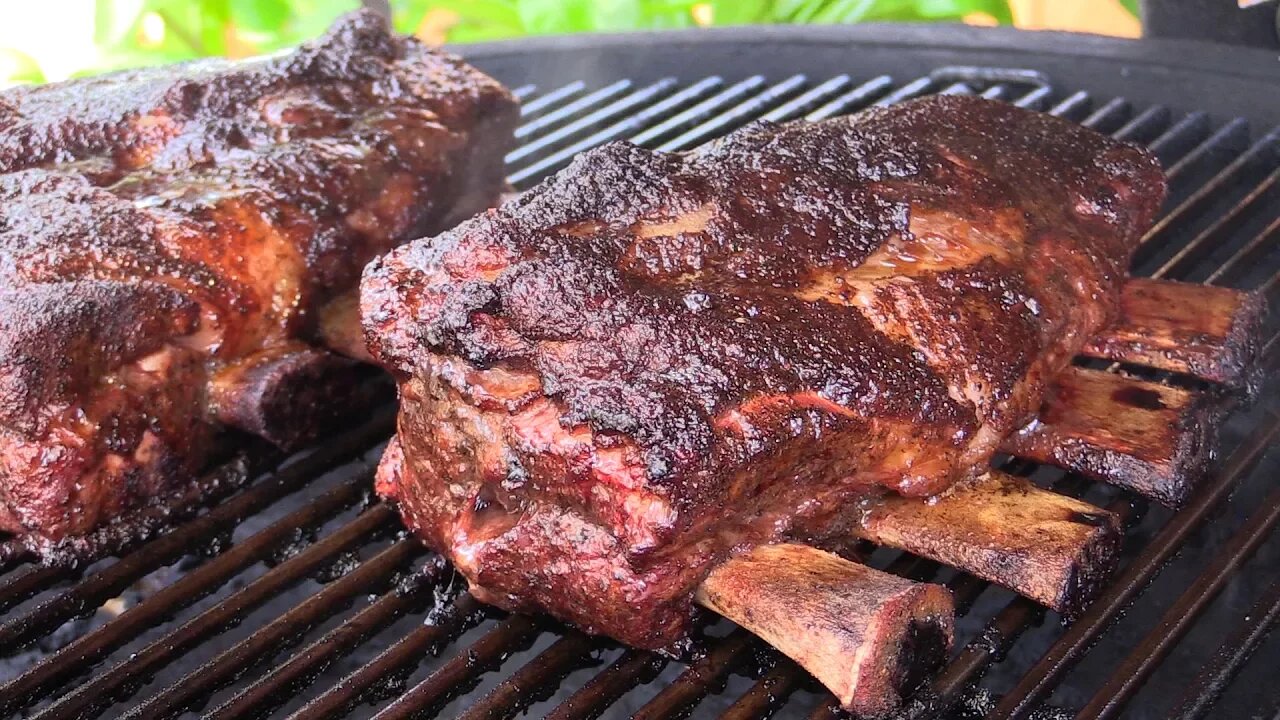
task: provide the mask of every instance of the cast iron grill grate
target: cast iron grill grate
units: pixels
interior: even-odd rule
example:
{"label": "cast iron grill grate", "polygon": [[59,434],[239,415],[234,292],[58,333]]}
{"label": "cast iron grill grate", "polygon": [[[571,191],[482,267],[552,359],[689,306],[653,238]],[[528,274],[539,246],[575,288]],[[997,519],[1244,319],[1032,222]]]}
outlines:
{"label": "cast iron grill grate", "polygon": [[[190,500],[190,516],[146,540],[109,542],[77,567],[37,567],[13,542],[0,546],[0,713],[49,718],[112,716],[151,718],[202,712],[216,718],[462,715],[467,718],[507,718],[529,710],[559,720],[628,714],[648,720],[686,715],[834,717],[831,701],[801,670],[744,632],[721,623],[707,629],[706,655],[687,665],[585,636],[540,619],[503,615],[478,605],[447,568],[401,531],[394,511],[370,497],[372,467],[393,423],[389,409],[291,461],[254,445],[215,472]],[[1257,671],[1248,660],[1280,613],[1280,582],[1273,580],[1280,492],[1269,488],[1280,421],[1266,395],[1258,407],[1237,414],[1224,431],[1224,454],[1194,499],[1176,514],[1057,470],[1008,459],[1005,468],[1124,514],[1128,522],[1127,551],[1113,584],[1076,623],[1064,628],[1052,612],[979,580],[905,553],[867,548],[870,564],[915,579],[945,582],[962,611],[953,658],[905,711],[907,717],[1025,717],[1048,700],[1080,718],[1113,717],[1135,697],[1164,717],[1204,717],[1237,675]],[[972,93],[1046,111],[1152,148],[1167,167],[1172,190],[1165,216],[1143,241],[1135,271],[1140,274],[1280,292],[1280,129],[1252,129],[1241,119],[1215,123],[1207,112],[1176,115],[1163,106],[1135,107],[1124,99],[1061,91],[1036,72],[992,68],[946,68],[904,83],[887,76],[812,78],[676,81],[517,88],[525,107],[520,146],[507,157],[511,183],[523,190],[586,149],[617,138],[664,150],[690,149],[754,120],[818,119],[930,93]],[[1227,612],[1219,652],[1191,656],[1183,697],[1148,698],[1146,681],[1170,672],[1185,636],[1196,633],[1204,616]],[[1254,607],[1243,616],[1214,602],[1230,578],[1245,576],[1261,589],[1231,603]],[[1119,668],[1088,662],[1099,639],[1121,644]],[[1164,588],[1161,570],[1179,552],[1191,582]],[[1273,321],[1264,357],[1270,369],[1280,360],[1280,335]],[[1185,384],[1188,380],[1138,368],[1116,368],[1150,379]],[[1121,635],[1107,629],[1132,605],[1138,609],[1120,625],[1137,625]]]}

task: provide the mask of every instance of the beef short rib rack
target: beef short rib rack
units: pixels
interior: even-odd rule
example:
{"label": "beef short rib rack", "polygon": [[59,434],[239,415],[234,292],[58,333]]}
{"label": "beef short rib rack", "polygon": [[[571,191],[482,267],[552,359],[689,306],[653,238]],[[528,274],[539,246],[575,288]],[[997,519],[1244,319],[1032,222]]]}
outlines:
{"label": "beef short rib rack", "polygon": [[327,302],[356,285],[363,262],[407,238],[438,230],[494,202],[502,186],[502,159],[516,120],[515,102],[502,86],[450,56],[390,34],[376,16],[362,12],[342,19],[322,38],[282,57],[238,63],[202,62],[8,91],[0,96],[0,249],[4,290],[0,298],[0,528],[46,542],[82,532],[166,491],[204,465],[217,428],[229,424],[287,446],[301,440],[349,385],[352,364],[320,347],[316,319]]}
{"label": "beef short rib rack", "polygon": [[837,545],[884,492],[930,496],[978,472],[1005,437],[1033,417],[1051,381],[1086,343],[1113,320],[1130,253],[1163,199],[1163,174],[1148,154],[1063,121],[997,103],[959,97],[937,97],[816,124],[749,127],[706,149],[689,155],[653,153],[620,143],[586,153],[556,177],[521,197],[430,240],[414,242],[369,265],[362,286],[362,312],[372,355],[398,375],[402,403],[399,430],[379,469],[379,491],[399,502],[408,525],[454,561],[480,597],[504,607],[545,610],[582,627],[646,648],[674,648],[689,632],[696,593],[754,547],[787,541]]}

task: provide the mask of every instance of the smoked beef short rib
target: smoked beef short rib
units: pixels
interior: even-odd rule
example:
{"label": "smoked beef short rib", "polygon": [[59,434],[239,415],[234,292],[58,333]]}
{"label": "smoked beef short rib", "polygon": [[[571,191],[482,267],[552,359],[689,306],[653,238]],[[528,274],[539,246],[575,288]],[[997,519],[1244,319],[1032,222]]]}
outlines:
{"label": "smoked beef short rib", "polygon": [[362,282],[361,309],[371,354],[398,377],[402,405],[398,433],[379,467],[378,492],[398,502],[409,527],[453,561],[481,599],[509,609],[541,609],[585,629],[644,648],[674,649],[690,630],[695,590],[718,562],[759,545],[790,540],[821,546],[847,537],[869,502],[885,492],[930,496],[984,468],[1000,440],[1034,416],[1048,383],[1113,316],[1131,252],[1163,200],[1164,175],[1150,154],[1062,120],[980,99],[939,96],[814,124],[753,125],[693,154],[663,154],[619,142],[588,152],[564,171],[521,197],[433,238],[413,242],[370,264]]}
{"label": "smoked beef short rib", "polygon": [[217,428],[228,423],[286,445],[297,442],[323,404],[345,391],[351,363],[317,347],[316,318],[325,303],[356,285],[365,261],[406,239],[441,229],[492,204],[503,187],[502,162],[517,116],[515,101],[499,84],[452,57],[389,33],[377,16],[363,12],[343,18],[322,38],[282,57],[241,62],[208,61],[0,92],[0,528],[46,542],[84,532],[188,479],[204,464]]}

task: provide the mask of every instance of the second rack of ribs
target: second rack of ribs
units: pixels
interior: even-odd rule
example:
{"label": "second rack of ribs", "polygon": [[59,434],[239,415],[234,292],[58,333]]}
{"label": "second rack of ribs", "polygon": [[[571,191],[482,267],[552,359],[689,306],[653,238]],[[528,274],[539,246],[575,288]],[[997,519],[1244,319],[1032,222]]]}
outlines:
{"label": "second rack of ribs", "polygon": [[79,535],[176,486],[203,466],[218,426],[233,425],[288,447],[344,393],[343,370],[351,364],[323,350],[316,319],[330,300],[355,287],[364,262],[410,237],[438,230],[493,203],[503,186],[501,159],[516,121],[516,103],[500,85],[457,60],[390,33],[372,12],[341,19],[325,37],[281,57],[240,62],[209,61],[12,90],[0,95],[0,490],[0,529],[20,533],[39,545]]}
{"label": "second rack of ribs", "polygon": [[884,491],[930,496],[984,467],[1000,440],[1034,416],[1048,383],[1112,317],[1132,249],[1162,202],[1165,181],[1156,161],[1143,151],[1058,119],[975,98],[937,97],[821,123],[748,127],[694,154],[662,154],[618,142],[583,155],[562,173],[519,198],[433,239],[410,244],[371,264],[362,284],[362,312],[372,355],[398,375],[402,403],[399,430],[379,470],[379,492],[398,501],[410,527],[453,560],[482,599],[510,609],[543,609],[586,629],[645,648],[675,649],[690,629],[694,590],[714,565],[737,551],[776,541],[837,543],[858,518],[860,503]]}

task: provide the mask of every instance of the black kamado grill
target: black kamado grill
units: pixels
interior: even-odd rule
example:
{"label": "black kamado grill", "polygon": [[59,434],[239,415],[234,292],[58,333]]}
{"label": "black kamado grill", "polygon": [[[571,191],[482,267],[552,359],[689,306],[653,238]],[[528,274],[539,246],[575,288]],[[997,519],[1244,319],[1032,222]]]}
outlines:
{"label": "black kamado grill", "polygon": [[[375,417],[352,418],[346,432],[288,460],[252,443],[212,473],[176,512],[146,518],[167,528],[140,542],[103,535],[98,555],[71,567],[37,567],[10,542],[0,551],[0,716],[157,718],[204,712],[215,718],[460,716],[487,720],[527,713],[564,720],[597,717],[835,717],[830,697],[792,663],[725,621],[707,628],[703,655],[688,664],[617,646],[536,618],[503,615],[478,605],[452,571],[401,531],[395,511],[371,498],[371,471],[392,423],[391,408]],[[508,157],[511,183],[526,188],[584,149],[618,138],[666,150],[689,149],[757,119],[821,118],[931,93],[979,94],[1060,115],[1151,148],[1165,164],[1173,187],[1164,217],[1143,242],[1136,273],[1280,293],[1280,64],[1275,51],[1175,40],[1118,41],[1094,37],[949,27],[740,28],[711,32],[536,40],[465,48],[467,57],[514,88],[525,104],[520,147]],[[1267,638],[1280,613],[1280,434],[1274,382],[1253,407],[1237,411],[1224,429],[1223,449],[1211,475],[1186,507],[1176,513],[1056,470],[1005,460],[1008,469],[1124,514],[1129,528],[1120,569],[1106,592],[1073,625],[1000,588],[904,553],[869,548],[868,563],[894,573],[948,584],[961,607],[956,651],[937,677],[918,691],[905,716],[967,718],[1272,718],[1280,714],[1280,633]],[[1265,359],[1271,375],[1280,357],[1279,322],[1270,323]],[[1118,368],[1171,384],[1192,382],[1134,368]]]}

